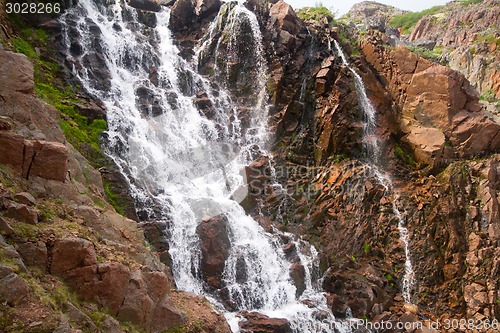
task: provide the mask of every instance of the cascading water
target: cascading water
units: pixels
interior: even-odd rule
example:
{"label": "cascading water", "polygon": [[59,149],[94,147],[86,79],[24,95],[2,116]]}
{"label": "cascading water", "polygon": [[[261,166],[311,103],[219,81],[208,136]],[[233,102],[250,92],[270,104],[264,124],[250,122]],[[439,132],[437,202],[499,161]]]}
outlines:
{"label": "cascading water", "polygon": [[[349,64],[346,57],[337,41],[333,40],[336,49],[344,64],[352,74],[354,78],[355,87],[357,92],[360,105],[363,112],[364,123],[363,140],[363,145],[367,160],[370,162],[372,170],[382,186],[388,191],[393,191],[392,182],[388,174],[380,170],[380,161],[381,155],[380,144],[380,140],[376,134],[376,111],[368,97],[362,79],[359,75]],[[396,205],[398,199],[397,195],[393,200],[392,209],[394,214],[397,219],[400,238],[404,245],[405,258],[404,269],[404,274],[402,282],[402,292],[403,298],[406,303],[411,303],[411,293],[414,283],[414,273],[410,255],[408,230],[405,225],[405,221]]]}
{"label": "cascading water", "polygon": [[[296,289],[289,275],[290,264],[286,259],[278,236],[267,234],[257,222],[247,215],[237,201],[233,200],[235,191],[245,182],[239,171],[253,160],[255,148],[263,154],[267,130],[267,110],[265,106],[266,69],[259,26],[254,14],[240,4],[224,10],[231,10],[226,25],[235,32],[242,23],[250,25],[253,55],[258,61],[255,67],[257,75],[256,94],[251,111],[251,120],[244,131],[237,117],[236,107],[223,89],[215,89],[207,79],[197,73],[197,68],[180,57],[168,27],[170,11],[166,8],[144,20],[137,11],[119,0],[104,4],[90,0],[80,0],[77,5],[66,12],[61,18],[69,63],[73,64],[73,72],[88,92],[104,102],[107,110],[108,127],[105,151],[118,165],[127,179],[138,206],[143,210],[142,220],[164,220],[168,225],[169,250],[175,281],[179,289],[205,295],[224,311],[234,331],[239,331],[235,314],[225,310],[215,295],[211,295],[200,277],[200,241],[196,232],[197,225],[206,216],[226,215],[228,222],[228,234],[231,245],[223,276],[223,280],[231,302],[237,310],[257,310],[272,317],[283,317],[289,319],[296,332],[331,332],[334,326],[340,332],[350,332],[349,327],[336,321],[326,304],[325,296],[311,282],[314,250],[310,249],[311,257],[299,254],[307,273],[306,289],[300,299],[296,299]],[[209,119],[197,109],[193,100],[201,91],[207,96],[216,114]],[[244,278],[237,275],[243,264]],[[309,307],[300,301],[309,300]]]}

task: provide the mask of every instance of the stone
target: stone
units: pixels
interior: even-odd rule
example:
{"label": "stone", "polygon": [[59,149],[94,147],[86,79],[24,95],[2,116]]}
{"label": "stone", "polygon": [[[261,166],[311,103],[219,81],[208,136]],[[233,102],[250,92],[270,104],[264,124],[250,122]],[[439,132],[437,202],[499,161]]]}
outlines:
{"label": "stone", "polygon": [[17,92],[29,94],[33,93],[34,85],[34,72],[32,63],[29,60],[24,54],[16,53],[8,51],[0,50],[0,71],[2,74],[0,82],[0,95],[5,97],[12,92]]}
{"label": "stone", "polygon": [[5,219],[0,216],[0,233],[6,236],[9,236],[14,234],[14,231],[10,225]]}
{"label": "stone", "polygon": [[279,30],[283,30],[289,33],[294,36],[298,34],[303,28],[303,22],[298,18],[293,9],[290,5],[283,1],[279,0],[271,6],[270,13],[270,24]]}
{"label": "stone", "polygon": [[267,316],[257,312],[249,312],[245,311],[240,313],[246,320],[239,323],[242,333],[251,333],[249,332],[258,333],[291,333],[292,331],[288,320],[280,318],[271,318]]}
{"label": "stone", "polygon": [[11,273],[4,277],[0,281],[0,302],[5,302],[12,306],[18,305],[26,300],[30,293],[30,289],[24,280],[15,273]]}
{"label": "stone", "polygon": [[416,125],[411,125],[407,127],[408,134],[402,139],[410,145],[416,158],[420,161],[430,165],[433,165],[435,161],[442,157],[443,151],[446,141],[444,133],[439,129],[431,127],[423,127]]}
{"label": "stone", "polygon": [[19,244],[17,250],[23,259],[24,262],[29,266],[34,266],[38,267],[45,272],[47,268],[48,258],[48,253],[47,248],[45,243],[41,241],[36,241],[32,242],[27,242]]}
{"label": "stone", "polygon": [[434,40],[426,40],[420,39],[413,42],[412,43],[415,47],[429,50],[433,50],[436,44],[436,41]]}
{"label": "stone", "polygon": [[2,116],[0,116],[0,131],[8,131],[12,129],[12,119],[8,117]]}
{"label": "stone", "polygon": [[293,281],[296,288],[296,298],[300,297],[306,288],[305,279],[305,269],[303,265],[299,263],[294,263],[290,268],[290,274],[292,281]]}
{"label": "stone", "polygon": [[349,312],[349,308],[345,302],[343,301],[341,297],[335,294],[328,294],[327,299],[327,303],[335,317],[338,318],[342,319],[347,317]]}
{"label": "stone", "polygon": [[140,10],[155,12],[159,12],[161,10],[161,6],[156,2],[152,0],[128,0],[127,3],[130,6]]}
{"label": "stone", "polygon": [[81,311],[74,305],[70,302],[67,302],[65,305],[66,309],[65,313],[71,322],[79,326],[92,332],[94,332],[98,331],[98,330],[91,318]]}
{"label": "stone", "polygon": [[230,245],[231,246],[228,234],[228,218],[224,215],[218,215],[211,218],[210,220],[199,223],[196,230],[200,240],[201,258],[200,267],[202,274],[204,280],[210,288],[219,289],[223,287],[222,282],[222,275],[225,267],[225,263],[229,256]]}
{"label": "stone", "polygon": [[37,212],[33,209],[23,204],[20,204],[10,201],[5,204],[7,212],[6,216],[28,224],[38,224],[38,216]]}
{"label": "stone", "polygon": [[34,206],[36,203],[36,199],[29,193],[25,192],[21,192],[14,195],[14,200],[19,203],[22,204],[29,206]]}
{"label": "stone", "polygon": [[26,179],[37,176],[46,179],[64,182],[68,174],[68,149],[64,144],[57,142],[35,141],[27,141],[25,145],[25,153],[24,160],[23,175]]}
{"label": "stone", "polygon": [[65,238],[55,241],[52,250],[51,273],[60,275],[64,275],[70,271],[77,268],[89,266],[97,264],[97,261],[94,246],[90,241],[80,238]]}

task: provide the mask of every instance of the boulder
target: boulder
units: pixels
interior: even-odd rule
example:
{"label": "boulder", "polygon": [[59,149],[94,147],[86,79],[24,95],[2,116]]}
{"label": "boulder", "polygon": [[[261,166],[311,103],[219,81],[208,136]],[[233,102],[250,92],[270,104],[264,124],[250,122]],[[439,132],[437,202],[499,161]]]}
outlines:
{"label": "boulder", "polygon": [[34,206],[36,203],[36,199],[29,193],[25,192],[21,192],[14,195],[14,200],[19,203],[22,204],[30,206]]}
{"label": "boulder", "polygon": [[441,130],[431,127],[424,127],[416,125],[412,125],[407,128],[408,134],[402,139],[409,144],[418,160],[430,165],[433,165],[435,160],[442,157],[446,141],[445,136]]}
{"label": "boulder", "polygon": [[436,44],[436,42],[437,41],[433,40],[420,39],[413,42],[412,45],[418,48],[421,48],[429,50],[433,50]]}
{"label": "boulder", "polygon": [[292,331],[290,324],[287,319],[279,318],[271,318],[267,316],[257,312],[249,312],[245,311],[240,314],[246,319],[239,323],[242,333],[291,333]]}
{"label": "boulder", "polygon": [[9,165],[18,173],[27,179],[38,176],[42,178],[64,182],[68,172],[68,149],[64,144],[57,142],[52,142],[36,140],[25,140],[22,136],[8,132],[0,132],[0,163]]}
{"label": "boulder", "polygon": [[47,270],[48,257],[48,253],[47,248],[45,243],[41,241],[36,241],[34,242],[29,242],[21,243],[17,248],[17,250],[23,259],[24,262],[29,266],[34,266],[38,267],[43,271]]}
{"label": "boulder", "polygon": [[15,273],[11,272],[11,273],[0,279],[0,302],[5,302],[12,306],[18,305],[26,300],[30,293],[30,289],[24,280]]}
{"label": "boulder", "polygon": [[280,30],[283,30],[295,36],[301,31],[304,26],[303,22],[298,17],[291,6],[287,3],[282,0],[279,0],[271,6],[270,13],[271,25]]}
{"label": "boulder", "polygon": [[32,224],[38,224],[38,216],[37,212],[33,209],[23,204],[19,204],[11,201],[7,201],[4,205],[7,212],[6,216],[25,223]]}
{"label": "boulder", "polygon": [[140,10],[155,12],[159,12],[161,10],[161,6],[156,2],[151,0],[128,0],[127,3],[130,6]]}
{"label": "boulder", "polygon": [[222,282],[222,275],[224,271],[225,263],[229,256],[230,247],[231,245],[228,234],[228,218],[224,215],[218,215],[210,218],[203,219],[196,228],[196,232],[200,240],[201,258],[200,267],[202,274],[204,280],[210,288],[216,289],[220,289],[223,287]]}
{"label": "boulder", "polygon": [[305,279],[305,269],[303,265],[299,263],[294,263],[290,268],[290,275],[294,284],[296,288],[296,293],[297,299],[303,293],[306,288]]}
{"label": "boulder", "polygon": [[34,85],[34,73],[33,66],[27,57],[23,54],[0,50],[0,70],[2,79],[0,81],[0,96],[6,97],[13,92],[19,92],[29,94],[33,93]]}
{"label": "boulder", "polygon": [[65,238],[60,240],[55,241],[52,251],[51,269],[51,273],[61,275],[67,274],[68,272],[77,268],[89,266],[97,264],[97,261],[94,246],[90,241],[80,238]]}

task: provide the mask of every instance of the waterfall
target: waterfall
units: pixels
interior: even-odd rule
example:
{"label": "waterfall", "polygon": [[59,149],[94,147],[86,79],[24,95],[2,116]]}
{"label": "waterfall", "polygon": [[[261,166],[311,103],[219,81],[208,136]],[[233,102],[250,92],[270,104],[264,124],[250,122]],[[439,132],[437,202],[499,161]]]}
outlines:
{"label": "waterfall", "polygon": [[[389,175],[381,170],[381,166],[380,161],[381,157],[380,140],[376,134],[376,111],[368,97],[361,77],[349,64],[346,57],[337,41],[333,40],[336,49],[341,58],[343,63],[353,75],[356,90],[363,115],[364,126],[363,137],[363,146],[366,154],[366,158],[370,163],[376,177],[380,183],[385,189],[388,192],[393,190],[392,180]],[[392,211],[398,222],[398,228],[400,239],[404,245],[405,262],[404,265],[404,274],[402,282],[402,292],[403,298],[406,303],[411,303],[411,291],[415,282],[414,274],[409,247],[409,239],[408,230],[404,219],[396,204],[398,197],[394,197],[392,207]]]}
{"label": "waterfall", "polygon": [[[255,151],[266,155],[267,126],[266,85],[267,69],[259,26],[255,15],[241,4],[223,5],[221,10],[230,11],[225,28],[230,33],[242,33],[252,41],[251,56],[258,60],[253,64],[256,75],[248,127],[244,128],[238,118],[237,106],[224,88],[224,76],[217,75],[219,83],[198,73],[199,56],[207,45],[220,44],[216,36],[217,22],[212,24],[192,63],[182,58],[168,27],[170,11],[164,7],[160,12],[143,15],[120,0],[105,3],[95,0],[81,0],[61,17],[67,62],[85,90],[103,102],[107,111],[108,128],[105,141],[105,152],[118,166],[127,180],[143,221],[163,221],[168,225],[167,234],[173,274],[178,289],[204,295],[224,312],[234,332],[238,331],[237,311],[254,310],[272,317],[288,318],[295,332],[331,332],[333,327],[340,332],[351,332],[349,326],[337,321],[327,306],[325,297],[312,281],[315,249],[309,250],[310,256],[300,252],[300,259],[307,273],[306,290],[298,300],[289,272],[292,263],[287,261],[279,235],[268,234],[254,219],[246,215],[235,194],[246,182],[240,171],[255,158]],[[233,309],[228,309],[214,292],[202,280],[200,240],[195,230],[202,219],[220,214],[226,216],[230,249],[222,277],[225,290]],[[214,114],[208,117],[197,108],[200,95],[212,106]],[[232,40],[227,51],[231,54],[238,40]],[[243,25],[250,26],[250,31],[239,30]],[[223,66],[215,69],[223,71]]]}

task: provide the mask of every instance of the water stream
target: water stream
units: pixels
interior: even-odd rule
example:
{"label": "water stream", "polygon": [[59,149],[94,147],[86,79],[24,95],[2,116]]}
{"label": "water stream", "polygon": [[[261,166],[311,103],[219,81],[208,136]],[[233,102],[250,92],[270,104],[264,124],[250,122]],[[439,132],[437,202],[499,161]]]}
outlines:
{"label": "water stream", "polygon": [[[238,332],[238,310],[255,310],[272,317],[287,318],[297,332],[332,332],[335,326],[338,332],[351,332],[350,328],[335,319],[328,307],[324,296],[314,280],[315,250],[302,242],[295,241],[298,248],[310,248],[298,254],[306,272],[306,290],[299,299],[296,295],[296,288],[289,275],[291,264],[285,257],[280,236],[267,233],[256,221],[246,214],[234,194],[246,182],[240,171],[259,154],[266,154],[267,126],[266,83],[267,71],[259,25],[254,14],[240,4],[233,4],[229,10],[225,29],[231,34],[247,34],[252,42],[252,55],[256,60],[254,68],[256,78],[248,127],[244,129],[238,117],[238,106],[232,101],[220,80],[216,83],[198,73],[197,59],[191,63],[182,58],[168,27],[170,11],[166,8],[150,17],[145,21],[136,10],[117,0],[104,4],[90,0],[80,0],[77,5],[66,12],[61,18],[68,62],[85,90],[103,102],[107,111],[108,129],[106,135],[105,151],[116,163],[128,181],[143,221],[158,220],[167,222],[173,275],[178,289],[204,295],[224,312],[234,332]],[[227,310],[201,279],[200,264],[201,257],[200,244],[196,229],[202,218],[224,214],[228,220],[228,232],[231,248],[222,278],[230,301],[237,309],[233,312]],[[208,118],[197,107],[195,101],[203,93],[213,106],[215,114]],[[211,29],[196,54],[202,54],[204,46],[214,42],[217,34]],[[231,50],[238,41],[232,40],[228,51],[232,58]],[[251,26],[250,30],[240,30],[242,25]],[[237,273],[245,270],[244,279]]]}
{"label": "water stream", "polygon": [[[355,86],[363,115],[364,130],[363,133],[363,145],[367,160],[370,164],[373,171],[380,184],[384,187],[387,193],[394,191],[392,181],[388,173],[384,172],[381,166],[381,159],[382,157],[380,145],[380,139],[376,134],[376,111],[367,95],[363,81],[359,74],[350,66],[345,55],[337,41],[333,40],[334,45],[343,63],[353,75]],[[404,265],[404,272],[401,289],[403,298],[406,303],[411,303],[411,292],[415,282],[414,274],[409,247],[409,239],[408,230],[404,219],[396,204],[398,199],[397,195],[394,194],[392,209],[394,215],[398,222],[398,228],[400,239],[404,245],[405,262]]]}

